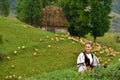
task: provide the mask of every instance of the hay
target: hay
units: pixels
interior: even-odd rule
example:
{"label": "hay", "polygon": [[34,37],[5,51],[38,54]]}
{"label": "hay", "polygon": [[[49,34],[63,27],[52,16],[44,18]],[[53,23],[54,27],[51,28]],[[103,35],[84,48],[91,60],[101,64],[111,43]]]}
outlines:
{"label": "hay", "polygon": [[61,8],[54,6],[49,6],[45,7],[42,11],[43,11],[43,16],[42,20],[41,25],[45,27],[45,26],[54,27],[66,27],[68,23],[68,22],[65,16],[64,17],[64,13],[62,9],[63,8]]}

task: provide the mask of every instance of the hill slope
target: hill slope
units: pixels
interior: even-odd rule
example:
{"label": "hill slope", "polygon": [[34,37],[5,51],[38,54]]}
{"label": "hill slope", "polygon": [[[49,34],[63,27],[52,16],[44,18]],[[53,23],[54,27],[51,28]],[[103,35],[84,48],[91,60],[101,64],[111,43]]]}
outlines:
{"label": "hill slope", "polygon": [[120,4],[119,6],[120,0],[113,0],[113,5],[112,3],[113,7],[112,5],[112,11],[116,13],[120,14]]}
{"label": "hill slope", "polygon": [[[1,34],[3,38],[3,42],[4,43],[0,44],[0,58],[3,57],[0,60],[0,79],[3,80],[6,78],[22,78],[20,77],[24,78],[47,72],[52,72],[50,71],[65,69],[73,67],[76,67],[76,59],[79,54],[83,49],[83,45],[81,43],[87,40],[82,39],[74,38],[71,37],[66,34],[56,34],[38,29],[21,22],[19,20],[10,18],[0,17],[0,36]],[[112,54],[110,51],[110,56],[105,52],[106,48],[105,49],[101,48],[100,52],[98,51],[95,52],[95,53],[99,58],[101,57],[103,61],[102,60],[103,63],[108,60],[113,60],[109,62],[111,63],[114,63],[119,60],[118,59],[120,56],[114,53],[112,49]],[[110,37],[109,39],[107,34],[107,38],[105,35],[104,39],[107,39],[105,40],[110,41],[110,38],[111,38],[115,37],[114,36]],[[113,44],[116,42],[112,39],[111,39],[111,42],[108,42],[108,46],[112,45],[110,44],[113,40]],[[116,48],[112,47],[115,49],[119,49],[119,45],[118,48],[116,45]],[[104,42],[104,40],[100,40],[98,41]],[[91,40],[91,37],[89,37],[87,38]],[[105,44],[107,44],[106,43],[102,43]],[[115,54],[114,56],[112,55]]]}
{"label": "hill slope", "polygon": [[111,22],[111,27],[109,31],[109,32],[116,33],[120,33],[120,4],[119,6],[120,0],[113,0],[112,7],[112,13],[111,13],[114,17]]}
{"label": "hill slope", "polygon": [[[2,80],[2,79],[4,80],[5,76],[7,76],[11,74],[15,74],[17,76],[27,77],[33,75],[40,73],[47,72],[55,70],[63,69],[68,68],[75,66],[76,66],[76,58],[78,55],[82,47],[82,45],[80,44],[74,43],[73,44],[71,40],[66,39],[67,37],[67,35],[59,35],[44,31],[40,30],[25,24],[15,19],[0,17],[0,35],[2,35],[3,39],[3,44],[0,45],[0,54],[4,54],[3,59],[4,60],[0,61],[0,69],[1,73],[0,74],[0,79]],[[66,40],[63,40],[63,36],[65,39]]]}
{"label": "hill slope", "polygon": [[111,26],[109,32],[116,33],[120,33],[120,14],[113,12],[111,13],[114,17],[111,22]]}

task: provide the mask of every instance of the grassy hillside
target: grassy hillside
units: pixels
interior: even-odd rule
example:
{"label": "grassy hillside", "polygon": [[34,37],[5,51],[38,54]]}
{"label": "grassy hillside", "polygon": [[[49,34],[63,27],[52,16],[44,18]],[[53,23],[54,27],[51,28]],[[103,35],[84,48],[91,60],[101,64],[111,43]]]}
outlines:
{"label": "grassy hillside", "polygon": [[[5,78],[13,80],[12,78],[22,79],[24,80],[24,78],[34,76],[38,74],[47,73],[56,70],[67,69],[72,67],[76,67],[76,59],[79,54],[83,48],[82,41],[86,41],[83,39],[81,39],[73,38],[66,34],[56,34],[38,29],[25,24],[21,22],[16,19],[0,17],[0,35],[2,35],[2,44],[0,44],[0,80],[4,80]],[[102,53],[98,51],[95,53],[99,58],[101,57],[103,61],[102,60],[103,63],[108,60],[110,59],[110,63],[114,63],[119,61],[118,60],[120,56],[119,54],[115,54],[115,51],[113,52],[115,55],[106,56],[106,52],[102,52],[106,49],[101,48]],[[97,40],[99,41],[104,45],[108,44],[108,46],[110,46],[114,48],[115,50],[119,50],[119,48],[120,44],[118,44],[111,38],[114,38],[115,37],[108,34],[107,36],[103,37],[104,39],[109,40],[108,43],[102,39],[101,40]],[[110,38],[113,43],[113,44],[117,44],[115,49],[115,45],[110,45]],[[70,76],[74,75],[74,71],[73,71],[69,73],[72,75]],[[91,40],[93,39],[89,36],[86,38]],[[77,70],[75,72],[77,75]],[[111,36],[109,39],[108,36]]]}
{"label": "grassy hillside", "polygon": [[76,66],[76,58],[81,50],[82,46],[81,44],[73,43],[72,42],[72,41],[67,39],[63,40],[63,36],[65,39],[67,35],[59,35],[37,29],[23,23],[15,19],[0,17],[0,34],[2,35],[3,39],[3,44],[0,44],[0,53],[5,55],[3,56],[3,61],[0,61],[0,69],[1,73],[0,74],[0,79],[4,79],[6,75],[7,78],[9,74],[14,74],[17,76],[27,77],[33,75],[40,73],[47,72],[55,70],[63,69],[68,68],[75,66]]}
{"label": "grassy hillside", "polygon": [[[106,33],[103,37],[97,37],[97,42],[103,45],[113,48],[115,50],[120,52],[120,42],[119,42],[120,40],[118,42],[116,38],[117,38],[117,36],[120,36],[120,34],[112,34],[112,33]],[[93,37],[92,37],[89,35],[86,36],[86,39],[93,41]],[[119,38],[120,39],[120,38]]]}

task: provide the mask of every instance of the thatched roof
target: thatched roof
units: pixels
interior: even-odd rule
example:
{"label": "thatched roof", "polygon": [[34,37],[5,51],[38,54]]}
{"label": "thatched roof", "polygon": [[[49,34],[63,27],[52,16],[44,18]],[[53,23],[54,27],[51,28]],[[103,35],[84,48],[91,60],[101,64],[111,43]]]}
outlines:
{"label": "thatched roof", "polygon": [[57,27],[66,27],[68,23],[68,22],[65,16],[64,17],[64,13],[62,9],[63,8],[61,8],[54,6],[49,6],[45,7],[42,11],[43,11],[43,16],[41,24],[43,26]]}

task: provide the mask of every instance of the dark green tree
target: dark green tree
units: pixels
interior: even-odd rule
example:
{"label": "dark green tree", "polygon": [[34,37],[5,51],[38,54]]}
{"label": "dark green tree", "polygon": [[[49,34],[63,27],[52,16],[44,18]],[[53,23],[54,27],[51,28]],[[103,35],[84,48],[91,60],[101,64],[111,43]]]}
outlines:
{"label": "dark green tree", "polygon": [[44,8],[50,4],[49,0],[42,0],[43,4],[43,8]]}
{"label": "dark green tree", "polygon": [[43,4],[43,8],[47,7],[45,6],[53,5],[57,2],[59,1],[57,0],[42,0]]}
{"label": "dark green tree", "polygon": [[112,0],[92,0],[91,7],[91,34],[94,38],[94,42],[96,42],[96,38],[99,36],[103,36],[105,32],[107,32],[109,30],[110,22],[110,17],[108,15],[110,14],[111,10],[111,6]]}
{"label": "dark green tree", "polygon": [[9,9],[10,3],[9,5],[9,0],[0,0],[0,15],[3,16],[8,16],[9,14]]}
{"label": "dark green tree", "polygon": [[17,18],[31,25],[38,25],[40,23],[42,12],[41,13],[42,7],[42,0],[19,0],[17,6]]}
{"label": "dark green tree", "polygon": [[69,28],[68,29],[71,35],[80,37],[84,36],[90,32],[90,28],[89,23],[90,19],[89,21],[90,17],[89,19],[90,16],[89,13],[90,12],[85,10],[89,3],[89,0],[62,0],[64,1],[60,0],[59,1],[58,5],[62,7],[63,7],[64,13],[65,11],[65,16],[66,16],[69,22]]}

